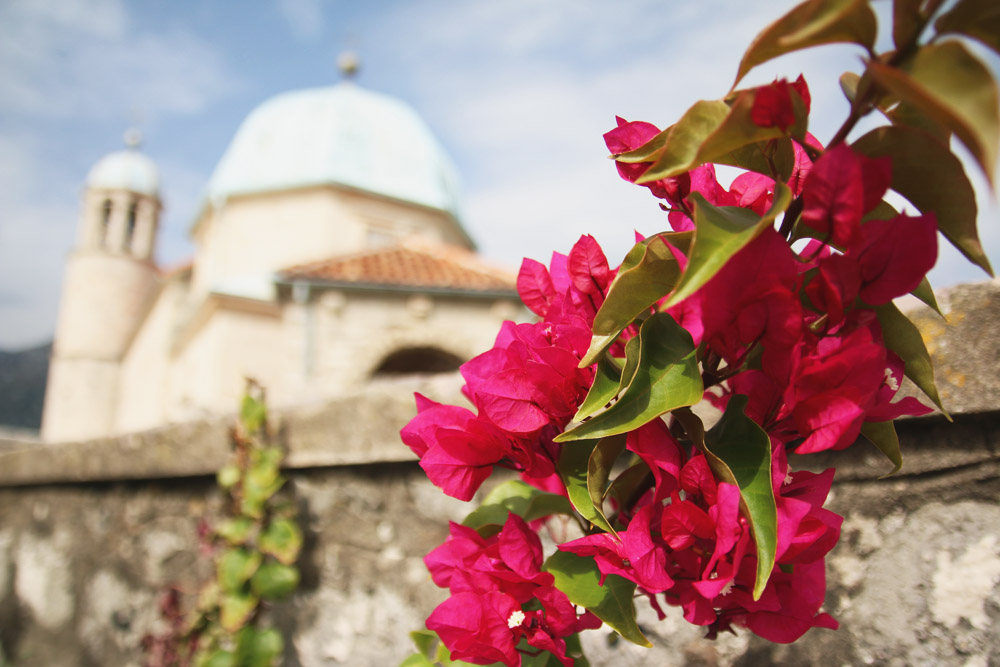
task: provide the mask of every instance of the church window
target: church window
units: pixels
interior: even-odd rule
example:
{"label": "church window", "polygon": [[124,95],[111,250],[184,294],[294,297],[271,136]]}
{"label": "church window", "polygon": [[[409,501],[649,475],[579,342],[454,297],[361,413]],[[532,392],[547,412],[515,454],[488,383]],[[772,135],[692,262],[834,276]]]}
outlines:
{"label": "church window", "polygon": [[372,375],[377,376],[393,376],[415,374],[427,374],[451,372],[457,370],[464,361],[455,355],[437,348],[424,346],[401,349],[389,354],[378,366]]}
{"label": "church window", "polygon": [[123,249],[127,251],[131,249],[135,233],[135,230],[137,222],[137,205],[134,201],[129,207],[128,211],[126,231],[123,243]]}
{"label": "church window", "polygon": [[101,212],[98,243],[101,247],[105,246],[107,244],[108,232],[110,225],[112,209],[112,203],[110,199],[105,199],[101,207]]}

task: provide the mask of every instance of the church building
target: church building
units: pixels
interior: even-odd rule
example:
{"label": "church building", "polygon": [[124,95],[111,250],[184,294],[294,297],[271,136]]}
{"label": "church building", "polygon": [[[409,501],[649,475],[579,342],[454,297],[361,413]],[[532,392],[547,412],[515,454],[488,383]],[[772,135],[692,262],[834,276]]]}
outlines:
{"label": "church building", "polygon": [[384,376],[454,371],[461,362],[490,347],[502,320],[524,318],[512,275],[480,260],[460,218],[456,169],[422,119],[405,103],[346,80],[334,86],[286,92],[264,102],[245,119],[212,174],[191,232],[196,249],[190,264],[164,272],[154,261],[161,205],[156,164],[139,150],[137,137],[127,137],[128,149],[109,154],[95,164],[86,179],[76,245],[68,260],[51,362],[42,429],[44,440],[61,441],[116,435],[235,411],[247,376],[265,385],[271,406],[281,409],[324,401],[357,391]]}

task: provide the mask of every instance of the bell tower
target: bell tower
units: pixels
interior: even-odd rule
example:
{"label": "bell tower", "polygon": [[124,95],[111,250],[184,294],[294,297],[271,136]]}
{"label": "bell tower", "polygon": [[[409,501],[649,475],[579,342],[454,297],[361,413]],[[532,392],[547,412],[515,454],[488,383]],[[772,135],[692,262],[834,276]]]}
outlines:
{"label": "bell tower", "polygon": [[161,208],[158,170],[151,159],[139,151],[140,137],[135,129],[125,133],[126,149],[104,156],[89,172],[84,189],[76,246],[67,259],[58,321],[51,359],[41,436],[50,441],[82,439],[112,435],[118,399],[118,384],[121,362],[159,287],[159,277],[153,258]]}

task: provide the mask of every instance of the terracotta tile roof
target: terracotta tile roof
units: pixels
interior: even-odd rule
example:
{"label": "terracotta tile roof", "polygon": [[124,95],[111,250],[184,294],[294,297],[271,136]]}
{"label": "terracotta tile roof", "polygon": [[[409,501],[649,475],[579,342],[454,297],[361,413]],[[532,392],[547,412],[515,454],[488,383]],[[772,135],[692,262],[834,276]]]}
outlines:
{"label": "terracotta tile roof", "polygon": [[408,243],[291,267],[278,273],[280,280],[289,282],[300,280],[369,287],[392,287],[437,289],[478,292],[513,292],[517,289],[515,276],[485,263],[474,253],[452,246],[428,246]]}

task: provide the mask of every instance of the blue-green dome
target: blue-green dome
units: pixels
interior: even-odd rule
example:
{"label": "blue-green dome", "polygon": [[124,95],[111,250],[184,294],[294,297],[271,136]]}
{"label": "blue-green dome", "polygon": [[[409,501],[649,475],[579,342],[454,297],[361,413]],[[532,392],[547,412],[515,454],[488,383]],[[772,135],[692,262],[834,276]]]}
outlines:
{"label": "blue-green dome", "polygon": [[333,184],[346,186],[458,214],[458,189],[456,172],[450,160],[424,122],[412,108],[399,100],[363,89],[349,81],[334,86],[288,92],[270,99],[254,109],[241,125],[209,180],[207,196],[211,203],[218,204],[235,195],[283,190],[307,186]]}

